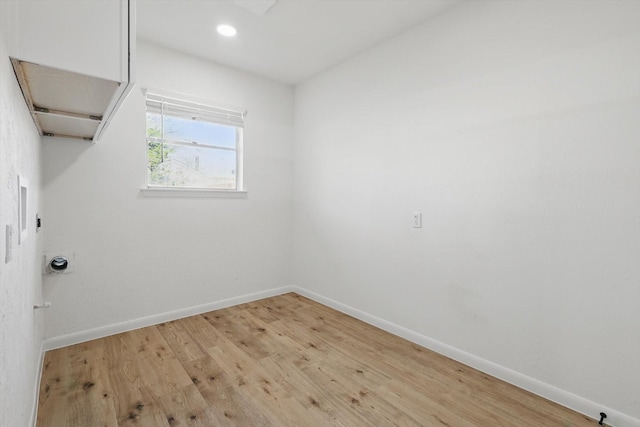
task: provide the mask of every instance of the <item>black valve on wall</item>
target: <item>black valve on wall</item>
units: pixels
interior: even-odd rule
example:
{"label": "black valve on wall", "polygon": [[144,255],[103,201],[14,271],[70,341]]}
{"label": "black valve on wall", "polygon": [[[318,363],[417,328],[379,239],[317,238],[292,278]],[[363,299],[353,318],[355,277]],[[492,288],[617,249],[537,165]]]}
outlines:
{"label": "black valve on wall", "polygon": [[600,417],[599,425],[603,425],[603,422],[606,417],[607,419],[607,414],[603,412],[601,412],[600,415],[601,419]]}

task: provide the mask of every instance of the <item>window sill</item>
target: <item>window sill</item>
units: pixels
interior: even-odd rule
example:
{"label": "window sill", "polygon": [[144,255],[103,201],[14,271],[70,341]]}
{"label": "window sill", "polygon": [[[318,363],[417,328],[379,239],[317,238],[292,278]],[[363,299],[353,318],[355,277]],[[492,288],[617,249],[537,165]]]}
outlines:
{"label": "window sill", "polygon": [[152,187],[140,189],[141,196],[145,198],[231,198],[235,199],[242,198],[247,198],[247,191],[202,189],[178,188],[155,188]]}

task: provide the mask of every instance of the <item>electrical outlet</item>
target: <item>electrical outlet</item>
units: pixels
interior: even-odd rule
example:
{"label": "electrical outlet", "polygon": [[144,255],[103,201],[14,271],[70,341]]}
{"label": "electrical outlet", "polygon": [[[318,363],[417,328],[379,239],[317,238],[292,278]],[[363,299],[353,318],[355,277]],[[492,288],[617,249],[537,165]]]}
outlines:
{"label": "electrical outlet", "polygon": [[422,228],[422,213],[420,212],[413,212],[413,228]]}

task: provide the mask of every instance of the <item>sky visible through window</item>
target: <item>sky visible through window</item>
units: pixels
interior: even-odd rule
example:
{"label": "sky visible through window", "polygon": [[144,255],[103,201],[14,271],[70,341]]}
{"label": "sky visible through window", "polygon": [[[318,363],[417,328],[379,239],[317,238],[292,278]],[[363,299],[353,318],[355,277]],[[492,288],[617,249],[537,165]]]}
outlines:
{"label": "sky visible through window", "polygon": [[[167,142],[160,145],[149,142],[149,185],[156,185],[182,187],[233,189],[236,185],[237,150],[237,128],[233,126],[169,116],[164,116],[164,126],[161,126],[162,115],[147,112],[147,135],[170,141],[193,143],[187,146]],[[209,148],[213,147],[220,147],[224,149]],[[152,158],[157,159],[153,164]]]}

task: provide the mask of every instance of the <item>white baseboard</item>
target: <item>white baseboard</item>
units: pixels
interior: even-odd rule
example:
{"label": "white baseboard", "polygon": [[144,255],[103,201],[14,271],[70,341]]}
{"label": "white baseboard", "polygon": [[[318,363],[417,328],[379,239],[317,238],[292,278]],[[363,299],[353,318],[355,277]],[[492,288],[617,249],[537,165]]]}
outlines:
{"label": "white baseboard", "polygon": [[44,340],[40,344],[39,353],[39,357],[38,366],[36,371],[36,375],[34,383],[34,401],[33,405],[30,419],[29,426],[36,427],[38,405],[39,405],[39,393],[43,369],[45,349]]}
{"label": "white baseboard", "polygon": [[301,295],[396,335],[495,377],[592,418],[600,420],[599,414],[604,411],[607,415],[606,424],[617,427],[640,427],[640,420],[616,410],[586,399],[518,372],[492,362],[430,338],[398,325],[334,300],[299,287],[294,286],[292,290]]}
{"label": "white baseboard", "polygon": [[46,351],[92,340],[157,324],[208,312],[215,310],[249,302],[265,298],[271,297],[294,291],[294,287],[282,287],[243,295],[209,303],[145,317],[92,329],[52,338],[46,339],[43,344]]}

